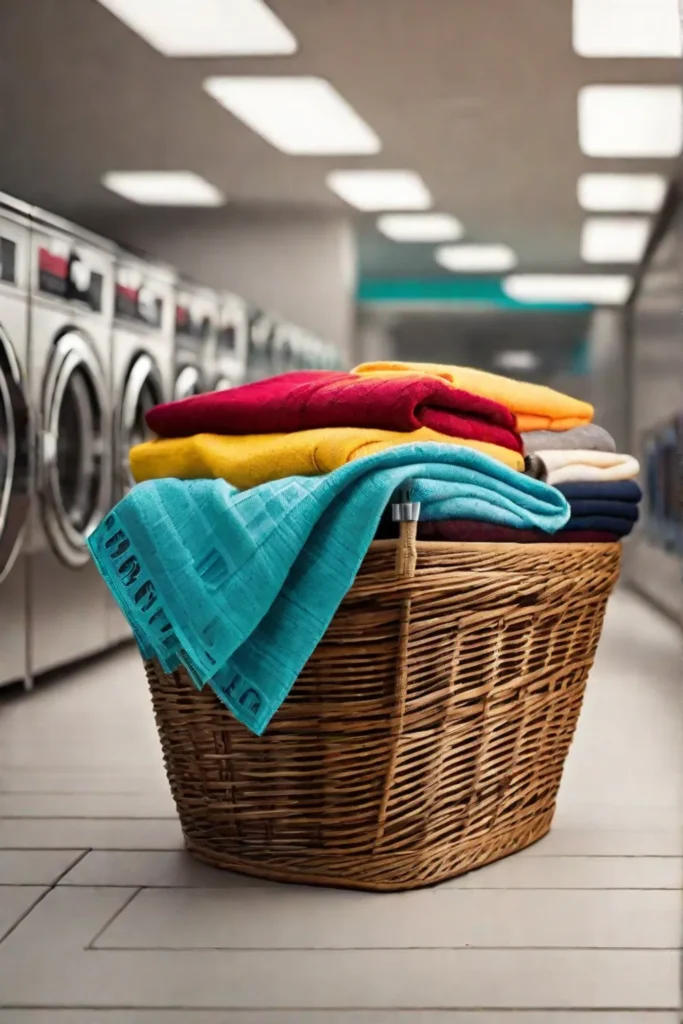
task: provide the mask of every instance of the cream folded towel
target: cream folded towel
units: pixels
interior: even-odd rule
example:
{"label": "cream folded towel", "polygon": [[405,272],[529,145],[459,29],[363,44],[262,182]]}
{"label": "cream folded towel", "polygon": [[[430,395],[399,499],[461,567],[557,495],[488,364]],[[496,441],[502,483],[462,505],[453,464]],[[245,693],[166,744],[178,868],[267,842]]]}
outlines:
{"label": "cream folded towel", "polygon": [[605,481],[628,480],[635,478],[638,474],[640,469],[638,461],[628,454],[624,454],[583,449],[567,450],[555,450],[545,449],[535,453],[543,460],[548,471],[547,482],[552,485],[573,481]]}

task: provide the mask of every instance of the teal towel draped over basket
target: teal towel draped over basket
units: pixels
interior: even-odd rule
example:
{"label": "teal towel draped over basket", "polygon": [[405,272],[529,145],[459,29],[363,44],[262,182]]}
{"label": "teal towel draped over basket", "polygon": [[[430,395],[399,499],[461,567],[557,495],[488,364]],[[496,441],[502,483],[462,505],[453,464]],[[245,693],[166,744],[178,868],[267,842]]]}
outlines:
{"label": "teal towel draped over basket", "polygon": [[223,481],[165,479],[138,485],[118,504],[89,539],[92,556],[132,628],[144,657],[158,659],[165,672],[184,666],[198,687],[208,684],[235,716],[256,734],[262,733],[290,690],[352,584],[385,510],[397,488],[411,481],[412,500],[421,502],[421,519],[465,518],[554,533],[569,520],[569,504],[560,492],[467,447],[421,443],[393,448],[348,464],[324,477],[291,477],[240,492]]}

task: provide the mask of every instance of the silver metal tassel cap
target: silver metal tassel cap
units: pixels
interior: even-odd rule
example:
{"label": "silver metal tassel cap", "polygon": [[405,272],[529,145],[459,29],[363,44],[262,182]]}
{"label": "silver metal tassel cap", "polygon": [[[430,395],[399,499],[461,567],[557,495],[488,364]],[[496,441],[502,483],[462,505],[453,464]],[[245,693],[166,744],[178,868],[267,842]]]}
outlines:
{"label": "silver metal tassel cap", "polygon": [[392,506],[392,521],[397,522],[416,522],[419,520],[421,503],[412,501],[412,482],[408,480],[405,484],[398,488],[393,497]]}

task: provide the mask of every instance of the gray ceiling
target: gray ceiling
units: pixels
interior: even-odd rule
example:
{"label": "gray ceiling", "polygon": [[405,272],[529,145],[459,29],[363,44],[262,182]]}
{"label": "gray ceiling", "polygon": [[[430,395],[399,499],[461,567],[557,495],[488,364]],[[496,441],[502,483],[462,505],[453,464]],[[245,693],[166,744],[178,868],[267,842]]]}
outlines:
{"label": "gray ceiling", "polygon": [[[170,60],[158,54],[93,0],[0,0],[0,87],[4,99],[0,130],[0,188],[90,224],[131,207],[99,185],[102,174],[109,169],[193,169],[221,188],[242,215],[287,211],[322,216],[349,212],[323,185],[327,170],[342,166],[408,167],[421,173],[433,194],[437,208],[461,217],[471,240],[509,243],[519,252],[523,269],[567,269],[579,266],[579,236],[583,215],[576,202],[576,179],[582,171],[630,169],[672,171],[671,161],[595,161],[580,155],[576,129],[576,96],[581,85],[596,82],[679,82],[679,61],[588,61],[574,55],[571,44],[571,0],[270,0],[270,4],[297,37],[301,46],[294,58]],[[374,157],[358,159],[297,158],[280,154],[225,111],[201,90],[205,76],[222,73],[306,73],[327,77],[381,136],[384,151]],[[363,272],[378,275],[438,273],[429,246],[396,245],[376,234],[371,218],[358,216]]]}

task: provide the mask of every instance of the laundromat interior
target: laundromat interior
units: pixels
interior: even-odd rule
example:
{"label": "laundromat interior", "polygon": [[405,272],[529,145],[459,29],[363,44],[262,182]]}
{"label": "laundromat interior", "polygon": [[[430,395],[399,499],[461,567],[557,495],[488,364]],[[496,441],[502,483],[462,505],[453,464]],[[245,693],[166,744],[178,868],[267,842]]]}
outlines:
{"label": "laundromat interior", "polygon": [[[683,529],[683,33],[678,0],[1,0],[0,5],[0,953],[0,1024],[672,1024],[683,1019],[683,687],[681,662]],[[429,512],[436,479],[449,491],[452,513]],[[161,628],[151,612],[164,572],[167,622]],[[155,561],[128,550],[134,522]],[[212,653],[222,635],[234,637],[220,668]],[[323,512],[303,513],[343,479]],[[266,717],[261,698],[282,687]]]}

